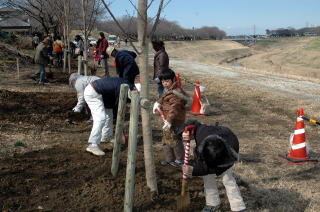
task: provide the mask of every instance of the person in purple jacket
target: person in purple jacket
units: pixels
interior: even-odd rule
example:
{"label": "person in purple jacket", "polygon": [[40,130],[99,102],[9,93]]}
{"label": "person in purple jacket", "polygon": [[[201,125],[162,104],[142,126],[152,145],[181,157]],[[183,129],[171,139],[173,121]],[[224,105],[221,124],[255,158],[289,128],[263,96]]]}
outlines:
{"label": "person in purple jacket", "polygon": [[189,120],[176,131],[177,134],[183,137],[183,140],[191,140],[189,133],[183,133],[186,126],[194,126],[194,138],[196,143],[195,154],[196,157],[193,166],[189,165],[183,165],[183,173],[184,173],[190,176],[202,176],[204,183],[204,189],[206,204],[202,212],[213,212],[219,210],[220,201],[216,181],[216,177],[221,175],[223,184],[226,189],[227,194],[232,211],[245,212],[246,208],[240,192],[239,188],[233,175],[232,168],[233,164],[238,160],[239,146],[238,138],[229,128],[221,126],[210,126],[199,122],[195,120]]}
{"label": "person in purple jacket", "polygon": [[108,56],[106,51],[109,45],[107,40],[103,32],[99,32],[100,38],[97,44],[97,55],[100,61],[102,61],[102,65],[104,69],[105,73],[104,72],[104,77],[110,77],[108,65],[107,61],[108,57]]}
{"label": "person in purple jacket", "polygon": [[[89,107],[91,111],[93,120],[93,125],[90,136],[88,140],[89,145],[85,150],[92,153],[95,155],[102,156],[106,154],[101,150],[99,146],[101,141],[110,141],[113,136],[113,112],[117,110],[119,100],[120,88],[121,84],[129,84],[130,90],[135,89],[134,85],[129,83],[128,80],[121,78],[102,78],[92,82],[85,88],[84,92],[84,96],[85,100]],[[136,87],[139,88],[138,84]]]}

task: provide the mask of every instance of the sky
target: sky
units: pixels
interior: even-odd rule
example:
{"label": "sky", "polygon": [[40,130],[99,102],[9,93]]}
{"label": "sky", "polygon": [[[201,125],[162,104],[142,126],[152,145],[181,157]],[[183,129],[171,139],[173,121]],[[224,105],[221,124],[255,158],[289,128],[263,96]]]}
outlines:
{"label": "sky", "polygon": [[[298,28],[316,26],[320,26],[320,0],[171,0],[162,13],[162,17],[170,21],[176,21],[181,27],[192,29],[192,27],[199,28],[203,26],[215,26],[225,31],[228,35],[251,34],[265,34],[265,29],[272,29],[293,27]],[[118,17],[129,14],[135,14],[135,10],[129,0],[113,0],[110,7],[114,14]],[[156,12],[156,8],[160,0],[155,0],[147,15],[151,17],[155,16]],[[139,0],[131,0],[136,6]]]}

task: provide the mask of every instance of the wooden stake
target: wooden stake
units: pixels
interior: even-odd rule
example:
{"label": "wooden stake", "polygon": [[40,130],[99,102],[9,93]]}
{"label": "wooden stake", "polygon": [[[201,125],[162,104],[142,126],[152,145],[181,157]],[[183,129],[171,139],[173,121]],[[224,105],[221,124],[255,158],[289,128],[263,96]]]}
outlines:
{"label": "wooden stake", "polygon": [[82,68],[82,57],[80,54],[78,57],[78,74],[82,75],[81,74]]}
{"label": "wooden stake", "polygon": [[129,139],[128,150],[127,168],[126,171],[125,193],[124,202],[124,211],[127,212],[132,212],[133,202],[134,193],[135,177],[136,153],[137,145],[138,122],[139,120],[139,107],[140,99],[139,95],[137,91],[133,91],[132,93],[130,113]]}
{"label": "wooden stake", "polygon": [[19,59],[17,56],[16,60],[17,66],[17,78],[19,79],[20,72],[19,63]]}
{"label": "wooden stake", "polygon": [[121,151],[120,145],[120,141],[124,126],[125,108],[126,110],[127,95],[129,87],[127,84],[122,84],[120,89],[119,102],[118,108],[116,125],[115,134],[115,139],[113,151],[112,161],[111,172],[114,177],[117,175],[119,163],[120,161],[120,149]]}

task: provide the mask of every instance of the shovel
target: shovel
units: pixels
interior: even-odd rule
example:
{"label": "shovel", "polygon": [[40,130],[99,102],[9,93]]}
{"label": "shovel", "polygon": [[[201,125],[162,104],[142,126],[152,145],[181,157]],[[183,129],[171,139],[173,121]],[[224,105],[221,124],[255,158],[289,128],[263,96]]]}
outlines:
{"label": "shovel", "polygon": [[[183,172],[182,179],[182,183],[181,194],[179,198],[178,196],[177,203],[177,210],[178,212],[182,212],[189,211],[190,199],[190,195],[188,189],[187,179],[187,175],[184,173]],[[188,166],[189,160],[190,143],[190,139],[183,142],[185,142],[185,149],[184,164]],[[187,126],[184,130],[185,133],[189,131],[189,138],[191,138],[194,132],[194,125],[189,125],[191,126]]]}

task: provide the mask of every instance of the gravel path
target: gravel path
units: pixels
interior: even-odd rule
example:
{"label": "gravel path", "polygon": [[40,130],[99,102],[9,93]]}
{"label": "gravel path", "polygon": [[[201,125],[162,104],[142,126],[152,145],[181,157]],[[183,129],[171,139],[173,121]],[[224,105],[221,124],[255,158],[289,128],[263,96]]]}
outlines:
{"label": "gravel path", "polygon": [[280,93],[292,98],[308,99],[313,101],[320,102],[320,86],[319,84],[307,81],[303,81],[281,77],[269,76],[264,74],[241,71],[235,70],[231,68],[222,67],[222,66],[203,64],[194,62],[179,60],[181,59],[170,58],[170,64],[174,70],[183,72],[183,73],[192,75],[194,74],[201,75],[203,78],[209,74],[212,76],[239,83],[248,86],[262,88],[270,92]]}

